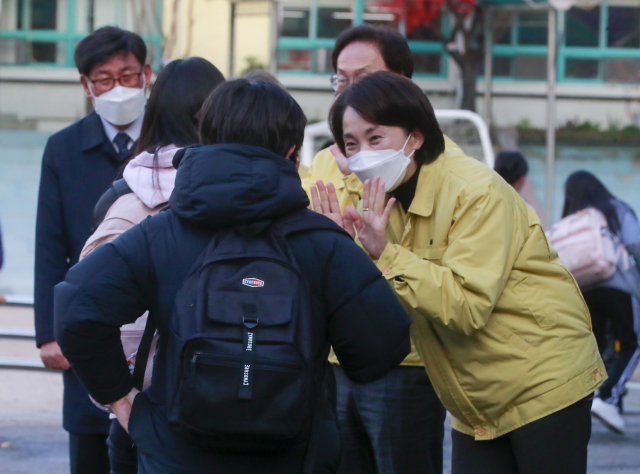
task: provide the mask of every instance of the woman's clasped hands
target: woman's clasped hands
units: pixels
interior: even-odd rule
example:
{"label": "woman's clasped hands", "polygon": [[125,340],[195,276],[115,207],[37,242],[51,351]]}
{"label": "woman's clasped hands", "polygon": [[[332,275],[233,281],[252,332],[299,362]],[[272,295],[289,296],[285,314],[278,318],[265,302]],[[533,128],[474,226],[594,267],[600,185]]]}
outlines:
{"label": "woman's clasped hands", "polygon": [[375,261],[379,258],[388,243],[385,230],[389,221],[392,207],[397,199],[391,197],[385,206],[385,183],[380,181],[380,177],[376,176],[372,182],[366,180],[363,186],[362,209],[362,216],[351,206],[347,206],[342,214],[340,210],[339,201],[334,186],[331,182],[326,185],[321,181],[317,181],[316,186],[311,186],[312,203],[314,211],[318,212],[328,217],[347,231],[353,238],[357,236],[363,247]]}

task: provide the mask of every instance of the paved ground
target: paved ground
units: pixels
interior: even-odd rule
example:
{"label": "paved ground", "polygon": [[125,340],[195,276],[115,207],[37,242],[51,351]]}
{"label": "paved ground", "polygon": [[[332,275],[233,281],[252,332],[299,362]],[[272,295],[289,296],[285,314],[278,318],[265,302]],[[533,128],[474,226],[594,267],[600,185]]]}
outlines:
{"label": "paved ground", "polygon": [[[69,474],[67,434],[61,428],[62,381],[59,374],[49,373],[0,370],[0,474]],[[628,432],[623,436],[612,434],[598,423],[594,422],[589,454],[589,474],[640,474],[640,371],[637,371],[629,395],[626,399],[626,420]],[[32,310],[0,306],[0,326],[28,327],[32,325]],[[0,356],[25,357],[37,357],[38,352],[30,341],[16,341],[0,340]],[[451,450],[450,436],[448,428],[445,440],[445,473],[449,473]]]}

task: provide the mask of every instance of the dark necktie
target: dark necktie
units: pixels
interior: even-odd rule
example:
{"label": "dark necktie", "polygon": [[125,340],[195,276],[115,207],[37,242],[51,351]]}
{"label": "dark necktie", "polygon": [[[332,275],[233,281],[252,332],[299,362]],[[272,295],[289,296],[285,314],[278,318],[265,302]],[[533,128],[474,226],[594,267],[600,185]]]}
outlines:
{"label": "dark necktie", "polygon": [[121,162],[125,161],[129,159],[132,153],[132,149],[128,149],[127,145],[131,139],[127,134],[123,132],[119,132],[115,137],[113,141],[117,147],[117,151],[118,157]]}

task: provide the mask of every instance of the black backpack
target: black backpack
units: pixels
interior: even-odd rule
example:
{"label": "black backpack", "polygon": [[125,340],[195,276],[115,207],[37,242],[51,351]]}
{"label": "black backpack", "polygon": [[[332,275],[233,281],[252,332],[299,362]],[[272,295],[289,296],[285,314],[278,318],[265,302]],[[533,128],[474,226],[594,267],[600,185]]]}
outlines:
{"label": "black backpack", "polygon": [[[326,319],[313,321],[311,309],[312,301],[308,284],[297,263],[285,237],[296,232],[323,229],[346,233],[329,219],[305,208],[278,220],[218,231],[198,259],[176,295],[167,347],[169,425],[179,435],[192,443],[216,449],[250,451],[292,448],[308,443],[308,459],[313,456],[327,389],[326,374],[329,345],[326,336]],[[136,367],[135,379],[145,372],[142,368]]]}

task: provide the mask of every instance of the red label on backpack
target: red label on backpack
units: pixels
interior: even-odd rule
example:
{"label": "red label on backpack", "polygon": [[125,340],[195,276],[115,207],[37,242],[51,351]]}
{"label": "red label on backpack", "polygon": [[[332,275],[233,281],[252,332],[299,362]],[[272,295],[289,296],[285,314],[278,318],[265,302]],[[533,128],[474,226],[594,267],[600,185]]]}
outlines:
{"label": "red label on backpack", "polygon": [[265,282],[261,280],[256,278],[244,278],[242,282],[243,285],[251,287],[263,287]]}

